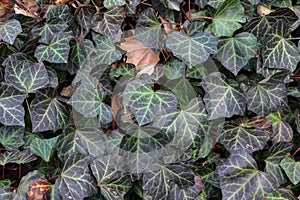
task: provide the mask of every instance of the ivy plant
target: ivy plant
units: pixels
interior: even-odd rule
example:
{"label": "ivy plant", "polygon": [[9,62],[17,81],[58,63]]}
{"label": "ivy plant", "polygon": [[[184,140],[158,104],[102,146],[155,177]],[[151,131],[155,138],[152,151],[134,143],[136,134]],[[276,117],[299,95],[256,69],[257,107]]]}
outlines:
{"label": "ivy plant", "polygon": [[118,200],[144,199],[149,200],[187,200],[222,199],[227,200],[276,199],[297,200],[300,195],[300,119],[300,2],[293,0],[131,0],[17,0],[15,1],[0,1],[0,200],[91,200],[95,199]]}

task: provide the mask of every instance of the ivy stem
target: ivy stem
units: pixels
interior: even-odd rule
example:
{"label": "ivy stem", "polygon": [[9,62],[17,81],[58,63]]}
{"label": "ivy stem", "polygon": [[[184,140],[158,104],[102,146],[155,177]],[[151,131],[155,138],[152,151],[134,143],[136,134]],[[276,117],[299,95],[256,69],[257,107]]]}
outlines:
{"label": "ivy stem", "polygon": [[19,167],[19,179],[23,178],[22,177],[22,171],[21,173],[22,169],[22,164],[20,164]]}
{"label": "ivy stem", "polygon": [[300,151],[300,147],[298,147],[296,151],[292,154],[292,155],[294,158],[296,154]]}
{"label": "ivy stem", "polygon": [[5,179],[5,165],[3,165],[2,172],[2,180]]}
{"label": "ivy stem", "polygon": [[183,77],[185,78],[186,76],[187,67],[188,66],[184,65]]}
{"label": "ivy stem", "polygon": [[300,40],[300,37],[295,37],[293,38],[285,38],[288,40]]}
{"label": "ivy stem", "polygon": [[51,177],[51,174],[48,162],[46,162],[47,172],[48,170],[48,176]]}

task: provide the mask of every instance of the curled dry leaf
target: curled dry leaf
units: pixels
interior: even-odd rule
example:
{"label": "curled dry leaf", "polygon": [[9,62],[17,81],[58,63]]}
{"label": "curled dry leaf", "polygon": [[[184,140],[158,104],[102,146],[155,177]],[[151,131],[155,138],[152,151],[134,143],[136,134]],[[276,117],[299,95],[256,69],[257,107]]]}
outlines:
{"label": "curled dry leaf", "polygon": [[[159,59],[159,53],[155,54],[152,50],[152,49],[143,45],[143,43],[133,37],[129,37],[125,39],[125,41],[120,44],[120,48],[128,52],[126,54],[127,58],[126,63],[131,63],[135,65],[137,71],[140,71],[150,66],[154,69],[154,66],[158,63]],[[151,68],[146,71],[151,72]]]}
{"label": "curled dry leaf", "polygon": [[52,184],[47,181],[43,180],[38,180],[29,185],[29,189],[28,196],[28,200],[45,200],[48,198],[46,197],[49,190],[51,189],[52,185]]}
{"label": "curled dry leaf", "polygon": [[60,93],[61,96],[67,97],[71,97],[75,89],[75,86],[74,85],[70,85],[68,86],[63,88],[61,92]]}

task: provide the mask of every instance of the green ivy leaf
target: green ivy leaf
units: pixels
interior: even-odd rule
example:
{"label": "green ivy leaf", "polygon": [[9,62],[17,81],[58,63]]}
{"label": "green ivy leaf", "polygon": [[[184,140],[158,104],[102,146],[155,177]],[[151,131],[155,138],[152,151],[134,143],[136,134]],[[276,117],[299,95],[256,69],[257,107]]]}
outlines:
{"label": "green ivy leaf", "polygon": [[231,37],[236,30],[242,27],[243,26],[239,23],[243,23],[246,22],[246,17],[244,11],[244,9],[239,0],[231,0],[227,1],[223,1],[225,2],[219,7],[218,8],[214,16],[213,17],[213,21],[211,25],[212,32],[218,37],[222,36],[226,36]]}
{"label": "green ivy leaf", "polygon": [[153,8],[148,8],[143,11],[137,21],[136,29],[134,37],[140,41],[146,46],[151,48],[156,52],[160,51],[162,47],[163,43],[164,45],[163,38],[165,33],[161,27],[161,22],[157,19],[155,11]]}
{"label": "green ivy leaf", "polygon": [[180,4],[184,1],[182,0],[160,0],[160,1],[165,7],[170,9],[173,10],[180,11]]}
{"label": "green ivy leaf", "polygon": [[8,66],[5,69],[5,81],[13,86],[20,91],[26,93],[34,93],[39,89],[44,87],[48,84],[49,80],[47,71],[43,63],[37,63],[33,64],[26,62],[22,62],[21,64]]}
{"label": "green ivy leaf", "polygon": [[44,88],[37,91],[36,96],[30,104],[31,112],[32,131],[35,132],[40,132],[49,130],[53,130],[56,131],[56,130],[64,128],[67,124],[69,111],[67,105],[62,102],[57,98],[55,90],[51,88]]}
{"label": "green ivy leaf", "polygon": [[86,6],[77,8],[78,14],[76,17],[77,20],[80,25],[85,31],[89,31],[92,25],[92,18],[94,14],[96,11],[94,7],[84,7]]}
{"label": "green ivy leaf", "polygon": [[280,163],[287,153],[291,152],[292,148],[292,144],[283,142],[282,143],[278,143],[272,146],[269,150],[269,155],[265,160],[266,167],[265,168],[265,172],[272,176],[279,185],[281,185],[287,182],[287,178],[283,170],[280,166]]}
{"label": "green ivy leaf", "polygon": [[4,23],[0,24],[0,40],[4,40],[3,41],[8,43],[12,46],[17,36],[22,32],[22,28],[20,23],[19,21],[15,19],[10,19],[12,20],[8,20]]}
{"label": "green ivy leaf", "polygon": [[137,127],[133,126],[127,130],[126,135],[122,139],[120,146],[119,154],[126,162],[123,170],[130,172],[133,174],[139,174],[159,169],[161,162],[160,158],[166,155],[166,145],[170,140],[167,134],[162,130],[158,128],[151,126]]}
{"label": "green ivy leaf", "polygon": [[270,194],[269,194],[264,198],[267,200],[297,200],[297,199],[290,190],[284,188],[280,188],[276,190]]}
{"label": "green ivy leaf", "polygon": [[237,126],[233,124],[226,124],[222,133],[218,139],[218,140],[228,151],[233,152],[241,150],[247,151],[252,153],[252,152],[263,149],[269,139],[269,134],[265,131],[258,128],[250,128],[245,125],[246,126],[241,125]]}
{"label": "green ivy leaf", "polygon": [[250,88],[247,93],[248,105],[248,109],[261,116],[265,116],[272,112],[276,111],[282,107],[286,102],[287,94],[286,86],[282,83],[280,82],[272,81],[272,77],[269,81],[265,82],[261,82],[257,84],[257,85]]}
{"label": "green ivy leaf", "polygon": [[82,84],[77,88],[68,103],[73,106],[74,109],[85,117],[88,118],[93,118],[98,117],[99,125],[103,126],[111,122],[113,117],[112,108],[106,104],[104,102],[106,94],[106,92],[99,90],[98,82],[97,78],[90,77],[83,80],[82,79]]}
{"label": "green ivy leaf", "polygon": [[289,142],[292,140],[293,136],[293,131],[289,123],[285,122],[282,118],[281,114],[278,112],[276,113],[272,113],[267,116],[268,119],[272,122],[272,126],[273,134],[271,135],[271,139],[274,144],[281,142]]}
{"label": "green ivy leaf", "polygon": [[61,32],[65,31],[68,26],[65,22],[57,18],[54,18],[49,21],[44,23],[45,24],[39,24],[33,27],[31,31],[33,37],[36,37],[41,36],[40,40],[39,38],[39,43],[49,44],[52,41],[56,34],[57,34],[60,32]]}
{"label": "green ivy leaf", "polygon": [[[11,185],[11,183],[10,179],[4,179],[0,180],[0,188],[4,188],[3,187]],[[0,195],[0,197],[1,197],[1,196]]]}
{"label": "green ivy leaf", "polygon": [[67,34],[61,32],[61,33],[55,35],[48,45],[42,44],[38,45],[36,49],[34,54],[36,58],[37,58],[39,62],[43,61],[47,61],[53,63],[67,63],[69,54],[70,48],[69,44],[70,38]]}
{"label": "green ivy leaf", "polygon": [[202,100],[198,98],[193,98],[186,107],[184,107],[179,110],[175,108],[167,108],[157,113],[153,123],[153,126],[164,129],[168,135],[172,138],[172,142],[168,146],[170,147],[171,151],[168,156],[173,161],[177,159],[191,146],[197,136],[203,137],[206,133],[208,128],[208,120],[206,112]]}
{"label": "green ivy leaf", "polygon": [[[188,191],[188,188],[195,185],[194,180],[194,174],[191,169],[186,166],[182,164],[175,164],[173,165],[166,165],[162,166],[160,170],[153,171],[144,174],[143,179],[143,189],[150,192],[153,199],[157,199],[164,200],[169,199],[169,194],[172,190],[172,196],[180,195],[178,190],[176,187],[183,189],[188,195],[194,196],[194,200],[199,194],[202,189],[198,189],[194,191]],[[177,194],[176,192],[177,189]]]}
{"label": "green ivy leaf", "polygon": [[52,21],[50,20],[54,18],[58,18],[62,21],[66,23],[68,23],[72,20],[72,16],[70,12],[69,6],[67,5],[59,5],[61,6],[50,5],[50,7],[48,9],[46,16],[46,20],[47,22]]}
{"label": "green ivy leaf", "polygon": [[218,165],[217,170],[220,180],[220,185],[222,192],[222,198],[227,199],[262,199],[269,193],[273,192],[279,185],[267,174],[259,170],[255,161],[247,152],[243,151],[236,152],[232,152],[229,158],[228,158]]}
{"label": "green ivy leaf", "polygon": [[286,156],[281,160],[280,165],[283,169],[291,182],[295,185],[299,183],[300,181],[300,161],[296,162],[293,157],[289,156]]}
{"label": "green ivy leaf", "polygon": [[17,190],[14,190],[12,194],[12,199],[17,200],[27,200],[28,198],[28,192],[30,184],[34,182],[34,181],[41,180],[45,180],[45,176],[40,172],[38,170],[34,170],[34,171],[28,173],[27,175],[23,176],[18,186]]}
{"label": "green ivy leaf", "polygon": [[24,135],[24,127],[12,126],[4,126],[0,127],[0,142],[5,149],[8,150],[13,150],[17,149],[25,143],[23,139]]}
{"label": "green ivy leaf", "polygon": [[64,199],[71,199],[82,200],[86,197],[90,196],[93,194],[97,193],[96,183],[93,176],[92,176],[88,166],[90,161],[88,157],[74,156],[69,156],[65,162],[62,172],[58,179],[55,180],[55,185]]}
{"label": "green ivy leaf", "polygon": [[292,72],[295,70],[300,59],[299,51],[297,47],[293,42],[289,41],[280,35],[272,34],[266,38],[266,42],[265,46],[263,46],[261,55],[262,53],[263,66],[265,67],[279,69],[286,69],[291,71]]}
{"label": "green ivy leaf", "polygon": [[93,30],[100,33],[104,35],[108,35],[113,37],[114,35],[118,33],[125,18],[125,12],[123,7],[116,6],[118,7],[113,7],[108,10],[104,13],[103,18],[102,20],[98,22],[94,22]]}
{"label": "green ivy leaf", "polygon": [[271,4],[276,7],[291,7],[292,5],[292,1],[290,0],[272,0],[272,3]]}
{"label": "green ivy leaf", "polygon": [[104,0],[103,4],[105,8],[106,7],[108,9],[113,8],[111,7],[121,6],[125,5],[125,0]]}
{"label": "green ivy leaf", "polygon": [[1,84],[0,87],[0,122],[5,125],[8,126],[23,126],[25,125],[24,120],[25,111],[23,106],[22,105],[23,101],[27,98],[27,95],[18,91],[12,86],[4,84]]}
{"label": "green ivy leaf", "polygon": [[220,7],[225,1],[226,0],[209,0],[208,5],[209,5],[216,9]]}
{"label": "green ivy leaf", "polygon": [[58,138],[58,136],[53,138],[47,139],[45,139],[35,138],[30,145],[30,149],[32,153],[36,155],[41,157],[45,162],[49,162],[50,161],[50,157],[52,153],[52,150],[54,146],[55,145]]}
{"label": "green ivy leaf", "polygon": [[104,154],[105,150],[105,140],[103,131],[100,129],[91,127],[81,128],[76,128],[72,126],[69,126],[65,128],[63,133],[60,137],[57,142],[56,148],[59,153],[58,154],[59,158],[63,160],[65,160],[69,157],[73,155],[77,155],[97,157]]}
{"label": "green ivy leaf", "polygon": [[238,34],[233,37],[229,38],[220,39],[218,43],[218,51],[216,55],[216,58],[229,70],[235,75],[237,75],[240,70],[246,65],[251,58],[255,57],[255,52],[257,49],[257,40],[255,36],[249,33],[244,32]]}
{"label": "green ivy leaf", "polygon": [[217,42],[215,38],[210,34],[205,32],[201,32],[196,30],[189,30],[194,33],[192,35],[188,35],[182,32],[174,32],[169,35],[166,42],[166,47],[170,49],[174,55],[180,59],[186,64],[190,67],[200,64],[204,62],[208,59],[209,55],[217,52]]}
{"label": "green ivy leaf", "polygon": [[6,187],[0,188],[0,199],[4,199],[2,200],[8,199],[12,199],[12,192],[14,189],[15,188],[8,186],[4,186]]}
{"label": "green ivy leaf", "polygon": [[177,99],[174,94],[168,91],[159,90],[154,92],[151,86],[151,81],[149,77],[150,76],[146,76],[144,80],[142,79],[135,79],[129,82],[126,87],[123,93],[124,100],[127,102],[130,109],[135,116],[140,126],[144,125],[152,121],[154,116],[154,111],[161,109],[165,107],[176,107],[178,103]]}
{"label": "green ivy leaf", "polygon": [[275,23],[279,21],[277,20],[282,20],[287,24],[290,26],[299,19],[298,18],[297,16],[291,9],[287,8],[279,8],[267,15],[265,15],[261,17],[255,17],[250,20],[244,27],[244,30],[253,34],[259,39],[260,39],[266,35],[270,31],[274,24]]}
{"label": "green ivy leaf", "polygon": [[234,87],[227,83],[225,79],[226,77],[222,74],[218,72],[214,72],[207,76],[204,81],[202,86],[206,93],[204,97],[205,106],[209,116],[210,121],[211,120],[223,117],[230,117],[234,115],[243,115],[245,111],[246,107],[246,98],[241,89]]}
{"label": "green ivy leaf", "polygon": [[124,175],[123,176],[121,172],[116,170],[116,166],[117,164],[112,156],[103,156],[105,157],[100,157],[92,161],[90,165],[91,166],[91,170],[93,174],[96,179],[97,183],[101,190],[101,194],[108,200],[120,200],[124,199],[124,195],[129,191],[132,185],[130,178],[130,177]]}
{"label": "green ivy leaf", "polygon": [[93,58],[95,63],[100,64],[107,64],[109,65],[118,60],[121,59],[122,55],[120,51],[116,49],[115,45],[112,40],[112,37],[106,35],[106,36],[99,37],[95,42],[96,44],[96,46],[92,53],[91,57]]}

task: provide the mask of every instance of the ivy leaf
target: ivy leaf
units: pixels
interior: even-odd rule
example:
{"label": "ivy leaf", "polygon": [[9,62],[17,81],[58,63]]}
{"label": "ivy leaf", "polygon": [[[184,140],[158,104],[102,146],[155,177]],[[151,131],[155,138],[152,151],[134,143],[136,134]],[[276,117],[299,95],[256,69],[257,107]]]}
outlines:
{"label": "ivy leaf", "polygon": [[130,177],[124,175],[119,171],[117,171],[115,166],[118,164],[113,160],[115,159],[110,156],[103,156],[105,157],[100,157],[92,161],[90,165],[91,166],[91,170],[96,179],[97,183],[101,190],[101,194],[108,200],[120,200],[124,199],[124,195],[129,191],[132,185],[130,178]]}
{"label": "ivy leaf", "polygon": [[227,1],[223,1],[225,2],[219,7],[218,8],[214,16],[213,15],[213,20],[211,26],[212,32],[218,37],[222,36],[226,36],[231,37],[236,30],[242,27],[243,26],[239,23],[243,23],[246,22],[246,17],[244,11],[244,9],[239,0],[231,0]]}
{"label": "ivy leaf", "polygon": [[202,189],[201,185],[202,186],[203,186],[201,181],[199,177],[195,176],[194,181],[195,181],[195,185],[191,186],[187,188],[181,188],[177,185],[175,185],[172,189],[168,198],[169,199],[181,199],[192,200],[196,199],[199,195],[199,194]]}
{"label": "ivy leaf", "polygon": [[2,24],[0,24],[0,40],[4,40],[3,41],[8,43],[12,46],[17,36],[22,32],[22,28],[20,23],[19,21],[15,19],[10,19],[12,20],[8,20],[4,23]]}
{"label": "ivy leaf", "polygon": [[289,142],[292,140],[293,136],[293,131],[289,123],[286,122],[282,120],[282,117],[280,113],[278,112],[276,113],[272,113],[267,116],[267,117],[272,123],[272,127],[273,133],[271,136],[272,142],[275,144],[281,142]]}
{"label": "ivy leaf", "polygon": [[[176,164],[172,165],[166,165],[162,166],[160,170],[152,171],[148,173],[145,173],[143,177],[143,189],[150,192],[152,197],[152,199],[159,199],[164,200],[168,199],[169,193],[173,190],[171,189],[176,190],[176,186],[181,189],[187,190],[190,187],[194,186],[194,175],[191,169],[186,166],[182,164]],[[195,192],[199,194],[201,190],[197,190],[193,192]],[[185,191],[190,194],[194,191]],[[176,193],[171,195],[176,196]]]}
{"label": "ivy leaf", "polygon": [[0,199],[11,199],[12,197],[12,192],[14,189],[14,188],[9,186],[5,186],[5,187],[0,188]]}
{"label": "ivy leaf", "polygon": [[146,46],[149,47],[155,51],[155,53],[159,52],[162,47],[163,43],[164,45],[163,39],[164,35],[164,31],[161,27],[161,22],[157,19],[154,8],[148,8],[143,11],[137,21],[135,34],[135,38],[140,41]]}
{"label": "ivy leaf", "polygon": [[267,43],[266,41],[265,47],[264,45],[262,49],[262,54],[263,66],[269,68],[282,69],[286,69],[291,71],[292,72],[295,70],[300,59],[299,51],[297,47],[293,42],[289,41],[280,35],[272,34],[266,38]]}
{"label": "ivy leaf", "polygon": [[65,128],[63,133],[59,138],[57,142],[56,148],[59,153],[58,155],[62,160],[66,160],[67,158],[77,154],[77,155],[88,156],[96,157],[100,155],[103,155],[105,150],[105,140],[103,131],[101,129],[90,127],[82,128],[78,128],[78,129],[72,126],[69,126]]}
{"label": "ivy leaf", "polygon": [[69,156],[65,162],[62,172],[58,179],[55,180],[55,185],[64,199],[71,199],[82,200],[86,197],[90,196],[93,194],[97,193],[96,183],[95,182],[93,176],[92,176],[88,166],[90,161],[88,157],[74,156]]}
{"label": "ivy leaf", "polygon": [[39,24],[33,27],[31,31],[33,37],[36,37],[41,36],[40,40],[39,38],[39,43],[42,43],[49,44],[52,39],[53,41],[53,39],[57,33],[65,31],[68,26],[65,22],[57,18],[54,18],[43,24]]}
{"label": "ivy leaf", "polygon": [[168,91],[159,90],[154,92],[151,87],[151,81],[148,75],[145,80],[135,79],[128,83],[123,93],[124,100],[127,102],[130,109],[135,116],[140,126],[144,125],[152,121],[154,116],[154,111],[161,109],[165,107],[177,107],[178,102],[174,94]]}
{"label": "ivy leaf", "polygon": [[28,192],[30,184],[38,180],[44,180],[45,178],[45,177],[42,173],[37,170],[35,170],[33,171],[28,173],[27,175],[23,176],[18,186],[17,190],[12,193],[12,199],[21,200],[27,200],[28,198]]}
{"label": "ivy leaf", "polygon": [[292,146],[290,143],[282,142],[283,143],[278,143],[272,146],[269,150],[269,155],[265,160],[266,167],[265,168],[265,172],[272,176],[279,185],[286,183],[287,179],[287,178],[283,170],[280,166],[280,163],[281,161],[285,156],[288,153],[292,150]]}
{"label": "ivy leaf", "polygon": [[5,81],[13,86],[20,91],[26,93],[34,93],[39,89],[46,86],[48,84],[49,80],[47,71],[43,63],[38,63],[32,64],[27,62],[23,62],[20,64],[6,67],[5,70]]}
{"label": "ivy leaf", "polygon": [[58,136],[53,138],[48,139],[44,139],[36,138],[31,142],[30,147],[31,152],[38,156],[40,156],[45,162],[49,162],[50,161],[50,157],[52,153],[52,150],[54,146],[55,145],[58,138]]}
{"label": "ivy leaf", "polygon": [[290,189],[280,188],[276,190],[270,194],[264,199],[269,200],[297,200],[297,199],[293,194]]}
{"label": "ivy leaf", "polygon": [[286,102],[287,96],[287,91],[285,86],[283,83],[277,82],[272,81],[272,77],[269,81],[265,82],[261,82],[257,84],[257,85],[250,88],[247,93],[248,105],[248,109],[261,116],[265,116],[272,112],[276,111],[282,107]]}
{"label": "ivy leaf", "polygon": [[181,108],[179,111],[175,108],[167,108],[156,113],[156,116],[153,123],[153,126],[164,129],[168,135],[172,136],[172,142],[167,145],[172,151],[172,155],[167,155],[172,157],[174,153],[175,157],[173,161],[177,158],[181,156],[191,145],[194,141],[197,135],[203,136],[207,132],[208,126],[208,120],[206,112],[202,100],[198,98],[193,98],[186,107]]}
{"label": "ivy leaf", "polygon": [[298,18],[297,16],[291,9],[287,8],[280,8],[276,10],[267,15],[265,15],[261,17],[255,17],[253,18],[245,25],[244,30],[253,34],[259,39],[260,39],[266,35],[270,30],[274,24],[275,23],[279,21],[277,20],[282,20],[287,24],[290,26],[299,19]]}
{"label": "ivy leaf", "polygon": [[121,59],[122,55],[120,51],[116,49],[116,48],[112,40],[112,37],[111,37],[107,35],[100,37],[95,41],[96,45],[95,49],[92,54],[91,56],[94,60],[95,63],[100,64],[107,64],[109,65],[118,60]]}
{"label": "ivy leaf", "polygon": [[1,84],[0,87],[0,122],[5,125],[8,126],[23,126],[25,125],[24,120],[25,111],[23,106],[22,105],[23,102],[26,97],[27,99],[27,95],[18,91],[12,86],[4,84]]}
{"label": "ivy leaf", "polygon": [[186,34],[182,32],[172,32],[168,37],[166,43],[166,47],[170,49],[174,55],[180,59],[191,68],[192,67],[196,65],[200,64],[206,61],[208,58],[210,54],[215,54],[217,51],[217,42],[215,38],[210,34],[205,32],[200,32],[196,30],[189,30],[194,33],[191,35]]}
{"label": "ivy leaf", "polygon": [[18,148],[24,144],[25,143],[23,139],[24,135],[24,127],[12,126],[3,126],[1,127],[0,128],[0,142],[5,149],[8,150],[14,150]]}
{"label": "ivy leaf", "polygon": [[29,149],[25,149],[27,150],[20,151],[16,150],[12,151],[5,151],[5,152],[0,154],[0,165],[4,165],[9,163],[24,164],[31,162],[35,160],[36,160],[36,158],[31,152]]}
{"label": "ivy leaf", "polygon": [[165,146],[170,140],[167,134],[162,130],[158,128],[151,126],[137,127],[133,126],[127,130],[126,135],[122,139],[120,145],[120,149],[119,153],[126,162],[123,170],[127,170],[133,174],[139,174],[159,169],[161,162],[160,158],[166,155],[166,151]]}
{"label": "ivy leaf", "polygon": [[83,80],[82,84],[77,88],[68,103],[73,106],[74,109],[85,117],[90,118],[94,118],[98,116],[98,120],[100,125],[103,126],[111,122],[113,117],[112,108],[106,104],[105,105],[104,101],[106,94],[105,92],[99,90],[98,82],[97,78],[90,77]]}
{"label": "ivy leaf", "polygon": [[100,33],[104,35],[108,35],[113,37],[116,33],[117,34],[120,29],[124,19],[125,19],[125,12],[123,7],[122,7],[116,6],[118,7],[113,7],[104,13],[103,18],[102,20],[95,24],[94,23],[93,30]]}
{"label": "ivy leaf", "polygon": [[121,6],[125,5],[125,0],[104,0],[103,4],[105,8],[106,7],[108,9],[112,8],[113,7]]}
{"label": "ivy leaf", "polygon": [[16,163],[19,164],[25,164],[33,161],[37,159],[37,157],[29,150],[31,149],[26,149],[22,151],[18,151],[18,155],[16,156],[18,159]]}
{"label": "ivy leaf", "polygon": [[61,6],[50,5],[50,7],[48,9],[46,16],[46,20],[47,22],[52,21],[50,20],[54,18],[58,18],[62,21],[66,23],[68,23],[72,20],[72,16],[70,12],[69,6],[67,5],[59,5]]}
{"label": "ivy leaf", "polygon": [[217,170],[218,175],[219,173],[221,192],[222,190],[222,198],[229,199],[262,199],[269,193],[273,192],[279,185],[267,174],[259,170],[255,161],[247,152],[243,151],[239,151],[237,152],[232,152],[229,158],[228,158],[218,165]]}
{"label": "ivy leaf", "polygon": [[243,115],[245,111],[246,107],[246,101],[247,101],[245,96],[239,88],[233,87],[227,83],[225,79],[226,77],[222,74],[218,72],[214,72],[207,76],[204,81],[202,86],[205,91],[204,100],[206,109],[208,113],[210,120],[216,119],[222,117],[230,117],[234,115]]}
{"label": "ivy leaf", "polygon": [[3,61],[2,66],[7,67],[9,67],[21,64],[21,63],[26,62],[34,64],[35,63],[33,59],[31,57],[24,53],[18,52],[16,53],[14,53],[10,55]]}
{"label": "ivy leaf", "polygon": [[84,7],[86,6],[77,8],[78,12],[78,15],[76,17],[77,20],[80,25],[84,30],[89,31],[92,25],[92,22],[91,22],[93,15],[96,11],[95,8],[91,7]]}
{"label": "ivy leaf", "polygon": [[56,130],[64,128],[66,126],[68,119],[68,115],[69,111],[67,105],[62,102],[59,101],[56,95],[56,93],[54,89],[50,88],[44,88],[37,91],[36,96],[30,104],[31,112],[32,131],[35,132],[40,132],[49,130],[53,130],[56,131]]}
{"label": "ivy leaf", "polygon": [[251,58],[255,57],[255,52],[257,49],[257,40],[255,36],[249,33],[244,32],[238,34],[233,37],[229,38],[219,39],[218,46],[218,51],[216,55],[216,58],[229,70],[235,75],[237,75],[240,70],[246,65]]}
{"label": "ivy leaf", "polygon": [[225,1],[226,0],[209,0],[208,5],[209,5],[216,9],[220,7]]}
{"label": "ivy leaf", "polygon": [[280,165],[283,169],[291,182],[295,185],[297,185],[300,181],[300,161],[296,162],[293,157],[289,156],[286,156],[281,160]]}
{"label": "ivy leaf", "polygon": [[60,33],[55,35],[48,45],[42,44],[38,45],[36,49],[34,54],[37,59],[39,62],[43,61],[47,61],[53,63],[67,63],[68,61],[68,57],[70,49],[69,43],[70,39],[70,38],[67,34],[63,33]]}
{"label": "ivy leaf", "polygon": [[224,130],[218,139],[218,140],[228,151],[233,152],[241,150],[252,152],[263,149],[269,139],[269,136],[267,132],[262,130],[258,128],[250,128],[245,125],[246,126],[241,125],[237,126],[233,124],[227,124],[224,126]]}

